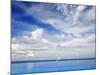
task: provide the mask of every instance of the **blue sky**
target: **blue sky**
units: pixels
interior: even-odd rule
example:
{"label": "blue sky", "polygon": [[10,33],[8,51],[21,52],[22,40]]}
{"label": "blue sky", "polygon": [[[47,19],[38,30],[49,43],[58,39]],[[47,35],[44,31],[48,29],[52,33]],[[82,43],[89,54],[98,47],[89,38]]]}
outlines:
{"label": "blue sky", "polygon": [[[76,53],[80,53],[81,54],[77,57],[95,57],[95,24],[96,20],[95,15],[95,6],[81,5],[64,4],[56,3],[46,3],[32,2],[14,1],[12,3],[12,10],[11,8],[12,16],[12,32],[11,30],[12,36],[12,48],[13,50],[28,49],[33,49],[35,44],[36,44],[41,48],[46,48],[48,52],[49,51],[51,50],[51,46],[54,49],[58,47],[59,46],[60,48],[64,48],[64,50],[70,54],[70,53],[73,55],[72,51],[74,50]],[[64,53],[65,57],[67,57],[66,54],[67,53]]]}

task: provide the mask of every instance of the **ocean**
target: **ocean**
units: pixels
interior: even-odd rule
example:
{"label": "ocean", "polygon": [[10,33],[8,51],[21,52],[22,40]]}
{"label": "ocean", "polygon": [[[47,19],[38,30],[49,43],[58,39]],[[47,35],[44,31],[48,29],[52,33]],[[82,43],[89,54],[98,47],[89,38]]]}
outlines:
{"label": "ocean", "polygon": [[75,59],[77,60],[73,59],[75,60],[71,59],[61,60],[55,61],[57,60],[53,60],[49,61],[51,60],[47,61],[49,60],[41,61],[28,61],[16,62],[12,62],[11,67],[11,74],[24,74],[37,73],[52,72],[67,71],[83,70],[97,69],[96,68],[96,59],[94,58],[90,58],[88,59]]}

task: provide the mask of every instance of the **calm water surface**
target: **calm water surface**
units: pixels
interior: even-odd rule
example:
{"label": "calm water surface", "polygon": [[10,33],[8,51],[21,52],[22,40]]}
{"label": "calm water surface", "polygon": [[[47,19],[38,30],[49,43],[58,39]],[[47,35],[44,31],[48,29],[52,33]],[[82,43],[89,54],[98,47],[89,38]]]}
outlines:
{"label": "calm water surface", "polygon": [[88,60],[73,60],[59,61],[52,61],[46,62],[48,61],[42,62],[32,62],[18,63],[12,63],[12,74],[16,74],[31,73],[35,73],[48,72],[63,71],[69,71],[78,70],[82,70],[95,69],[96,67],[96,60],[94,59],[88,59],[90,60],[86,59]]}

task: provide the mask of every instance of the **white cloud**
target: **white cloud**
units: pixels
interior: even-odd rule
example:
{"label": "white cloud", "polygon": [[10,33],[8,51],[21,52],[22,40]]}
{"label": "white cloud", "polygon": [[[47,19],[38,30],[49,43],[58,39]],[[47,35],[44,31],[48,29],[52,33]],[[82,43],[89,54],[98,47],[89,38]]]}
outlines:
{"label": "white cloud", "polygon": [[43,33],[44,30],[41,28],[40,28],[36,29],[36,30],[31,32],[33,40],[34,39],[40,39],[42,37]]}
{"label": "white cloud", "polygon": [[41,38],[42,42],[46,43],[50,43],[49,42],[48,40],[43,38],[42,40]]}
{"label": "white cloud", "polygon": [[87,6],[81,5],[77,6],[75,5],[71,5],[61,4],[57,4],[57,10],[58,10],[62,12],[64,17],[66,21],[71,21],[73,23],[71,24],[76,24],[78,21],[79,17],[80,17],[82,12],[86,7]]}
{"label": "white cloud", "polygon": [[96,19],[96,15],[95,11],[96,13],[96,9],[97,8],[93,7],[92,8],[88,10],[88,11],[83,13],[82,15],[83,19],[87,20],[88,21],[92,21]]}
{"label": "white cloud", "polygon": [[69,33],[74,33],[75,37],[76,36],[78,35],[78,37],[80,33],[87,32],[90,30],[94,30],[95,28],[95,26],[91,25],[78,25],[74,26],[69,23],[65,23],[65,22],[59,19],[49,19],[45,20],[45,22],[50,24],[50,25],[56,29],[68,34]]}
{"label": "white cloud", "polygon": [[[22,36],[16,38],[12,38],[12,48],[13,60],[36,60],[38,57],[38,61],[40,59],[63,59],[61,58],[65,59],[64,58],[70,59],[74,58],[72,59],[77,58],[90,58],[95,57],[95,44],[90,43],[92,44],[90,44],[87,42],[95,38],[95,36],[93,35],[91,35],[85,38],[76,39],[64,41],[57,43],[59,42],[49,41],[49,39],[47,38],[43,38],[42,35],[40,36],[41,35],[37,36],[42,38],[41,39],[39,38],[38,40],[33,38],[33,35],[29,36],[28,35],[24,35],[24,36],[23,38],[23,34]],[[35,32],[40,34],[42,30],[41,29],[37,29],[37,30],[31,32]],[[87,47],[81,48],[79,47],[79,48],[75,46],[85,46]],[[63,35],[61,37],[63,38],[67,36]]]}
{"label": "white cloud", "polygon": [[92,45],[93,47],[94,43],[87,43],[90,41],[94,39],[95,39],[95,35],[93,34],[92,34],[88,36],[83,38],[76,38],[69,41],[64,41],[66,42],[61,43],[61,47],[62,46],[66,47],[64,46],[69,47],[73,47],[80,46],[84,46],[88,47]]}
{"label": "white cloud", "polygon": [[77,7],[75,13],[72,14],[74,14],[73,19],[73,24],[77,24],[78,21],[80,17],[82,12],[86,7],[86,6],[81,5]]}
{"label": "white cloud", "polygon": [[18,50],[19,44],[12,44],[12,49],[14,50]]}

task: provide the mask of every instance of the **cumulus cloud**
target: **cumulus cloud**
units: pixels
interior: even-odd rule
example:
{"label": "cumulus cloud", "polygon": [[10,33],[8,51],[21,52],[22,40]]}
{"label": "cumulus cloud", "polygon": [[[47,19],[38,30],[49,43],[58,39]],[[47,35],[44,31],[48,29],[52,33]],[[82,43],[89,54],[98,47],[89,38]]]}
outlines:
{"label": "cumulus cloud", "polygon": [[[13,55],[13,60],[21,60],[23,56],[25,59],[22,60],[24,60],[36,60],[37,58],[41,60],[42,59],[46,59],[44,60],[51,59],[63,59],[65,58],[70,59],[74,58],[72,59],[81,58],[91,58],[93,57],[94,59],[95,55],[94,56],[95,48],[95,44],[88,43],[88,41],[89,41],[95,38],[95,36],[93,35],[91,35],[85,38],[75,39],[63,41],[63,40],[60,42],[48,41],[51,39],[47,38],[43,38],[41,31],[43,29],[37,29],[37,30],[30,32],[32,35],[30,36],[26,35],[16,38],[12,38],[12,47],[13,53],[12,51]],[[31,32],[38,32],[36,31],[41,30],[39,31],[39,35],[38,38],[40,39],[33,38],[35,35],[33,37],[33,33]],[[61,38],[67,37],[68,36],[62,35]],[[21,55],[21,53],[23,54],[25,55]],[[36,37],[38,35],[37,33]],[[40,35],[41,32],[41,37]],[[83,45],[83,49],[82,47]],[[42,55],[44,56],[41,56]]]}
{"label": "cumulus cloud", "polygon": [[43,29],[41,28],[40,28],[36,29],[36,30],[31,32],[33,40],[34,39],[38,39],[42,37],[43,33]]}

